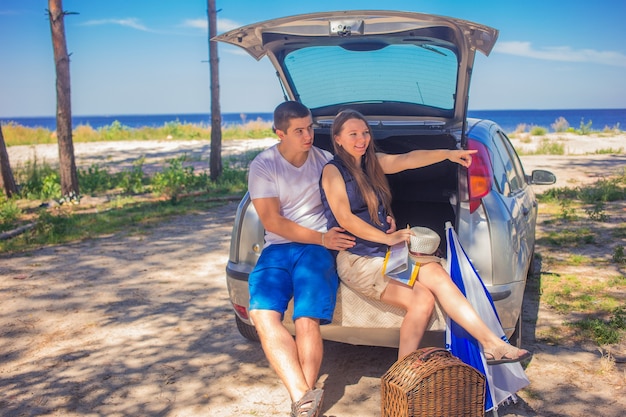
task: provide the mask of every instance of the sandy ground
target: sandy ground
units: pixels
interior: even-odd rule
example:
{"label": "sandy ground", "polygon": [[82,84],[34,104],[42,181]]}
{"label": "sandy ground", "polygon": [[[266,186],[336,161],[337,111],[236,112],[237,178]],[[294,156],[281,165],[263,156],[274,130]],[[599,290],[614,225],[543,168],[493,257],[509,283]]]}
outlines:
{"label": "sandy ground", "polygon": [[[229,203],[202,213],[178,217],[138,235],[120,233],[67,245],[53,246],[13,256],[0,255],[0,416],[265,416],[288,415],[289,401],[283,386],[268,366],[259,345],[244,340],[236,330],[224,279],[231,230],[236,203]],[[532,385],[519,393],[519,402],[499,408],[499,416],[521,417],[534,416],[567,417],[587,416],[620,417],[626,414],[626,367],[610,362],[596,347],[581,345],[556,345],[538,336],[565,319],[539,303],[538,282],[530,280],[524,308],[524,345],[536,353],[526,370]],[[324,416],[355,417],[380,415],[380,377],[396,359],[396,349],[363,347],[326,342],[321,378],[326,390]],[[124,161],[129,162],[142,155],[155,160],[187,153],[208,158],[209,143],[200,141],[178,142],[157,141],[76,145],[77,164],[84,167],[96,161]],[[626,154],[554,157],[536,156],[522,158],[528,172],[536,168],[550,169],[560,177],[557,186],[579,184],[626,167]],[[275,142],[271,140],[226,142],[224,152],[238,152]],[[19,156],[32,154],[33,148],[8,148],[12,164],[19,163]],[[37,147],[37,157],[54,161],[57,146],[51,146],[52,152]],[[583,270],[582,274],[623,274],[607,270]]]}

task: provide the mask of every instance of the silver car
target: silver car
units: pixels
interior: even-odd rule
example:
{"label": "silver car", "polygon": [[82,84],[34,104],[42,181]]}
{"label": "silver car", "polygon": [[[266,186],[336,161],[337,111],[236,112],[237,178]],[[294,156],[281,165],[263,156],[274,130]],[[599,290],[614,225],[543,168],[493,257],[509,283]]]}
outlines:
{"label": "silver car", "polygon": [[[486,26],[453,18],[398,11],[341,11],[291,16],[250,25],[224,33],[214,39],[241,47],[258,60],[267,56],[275,67],[286,99],[299,101],[311,109],[315,128],[315,144],[332,152],[330,129],[334,116],[345,107],[358,110],[367,117],[378,148],[385,153],[402,153],[417,149],[478,149],[469,170],[448,161],[388,176],[393,195],[393,211],[398,225],[427,226],[442,236],[441,250],[445,253],[445,222],[452,222],[464,248],[493,298],[506,335],[514,344],[521,345],[521,310],[526,279],[533,256],[537,210],[537,201],[531,184],[552,184],[557,180],[551,172],[538,170],[527,175],[506,134],[492,121],[467,118],[468,92],[476,51],[488,55],[496,42],[498,30]],[[322,327],[323,339],[354,344],[397,347],[403,311],[360,296],[341,284],[333,323]],[[238,329],[248,339],[259,340],[248,314],[248,276],[254,267],[263,247],[264,230],[247,194],[238,207],[232,234],[226,279]],[[444,315],[438,309],[421,344],[443,346],[445,325]],[[293,332],[293,324],[289,310],[284,322]]]}

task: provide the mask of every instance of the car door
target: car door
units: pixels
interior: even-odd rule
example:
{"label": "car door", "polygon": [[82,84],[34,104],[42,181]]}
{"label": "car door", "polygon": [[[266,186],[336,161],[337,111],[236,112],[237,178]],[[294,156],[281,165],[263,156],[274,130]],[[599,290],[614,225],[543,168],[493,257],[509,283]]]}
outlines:
{"label": "car door", "polygon": [[499,128],[493,131],[494,152],[497,156],[498,163],[494,163],[494,175],[496,179],[496,185],[503,197],[510,216],[508,220],[514,232],[511,237],[512,253],[516,259],[512,259],[515,263],[513,270],[515,281],[524,280],[534,246],[534,229],[537,213],[537,205],[532,187],[528,186],[522,164],[518,156],[505,133]]}

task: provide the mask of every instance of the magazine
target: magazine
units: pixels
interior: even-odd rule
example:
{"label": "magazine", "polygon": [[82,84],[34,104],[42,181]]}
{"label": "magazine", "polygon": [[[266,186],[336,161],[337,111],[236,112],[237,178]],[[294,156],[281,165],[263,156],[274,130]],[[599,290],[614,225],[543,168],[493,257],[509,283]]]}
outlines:
{"label": "magazine", "polygon": [[412,287],[415,282],[419,271],[420,264],[416,264],[409,256],[409,252],[407,242],[401,242],[390,247],[387,252],[383,266],[383,274],[388,276],[393,279]]}

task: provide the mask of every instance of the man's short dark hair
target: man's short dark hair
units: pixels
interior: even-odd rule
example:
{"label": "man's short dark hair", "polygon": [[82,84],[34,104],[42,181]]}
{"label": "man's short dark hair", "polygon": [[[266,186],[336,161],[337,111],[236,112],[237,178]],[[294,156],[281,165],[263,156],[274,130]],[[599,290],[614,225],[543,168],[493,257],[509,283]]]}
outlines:
{"label": "man's short dark hair", "polygon": [[291,119],[298,118],[303,118],[308,116],[311,114],[309,109],[301,103],[294,101],[286,101],[277,106],[274,111],[274,129],[286,132],[289,126]]}

